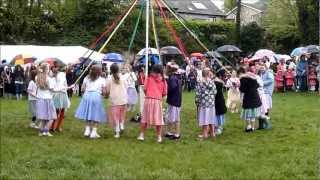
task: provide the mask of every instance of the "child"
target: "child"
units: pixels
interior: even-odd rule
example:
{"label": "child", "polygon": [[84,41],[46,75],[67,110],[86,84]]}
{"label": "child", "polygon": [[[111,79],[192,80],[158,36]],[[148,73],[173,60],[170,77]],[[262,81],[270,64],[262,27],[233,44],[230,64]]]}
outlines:
{"label": "child", "polygon": [[[257,81],[257,77],[254,73],[250,72],[247,70],[245,70],[245,74],[241,75],[240,80],[240,92],[243,93],[242,107],[241,118],[246,121],[246,125],[245,132],[250,132],[255,130],[255,122],[256,118],[260,116],[260,111],[259,107],[262,105],[258,91],[259,85]],[[253,72],[254,68],[252,64],[251,63],[250,67]]]}
{"label": "child", "polygon": [[209,68],[205,68],[202,72],[202,80],[197,83],[196,90],[196,97],[195,101],[197,108],[197,110],[199,126],[202,127],[202,135],[199,135],[199,140],[208,139],[208,134],[210,128],[211,137],[215,137],[214,127],[217,123],[216,124],[215,100],[215,96],[217,92],[216,87],[213,80],[210,77],[210,73],[211,73]]}
{"label": "child", "polygon": [[48,76],[49,70],[49,64],[45,63],[44,63],[40,65],[39,72],[36,78],[36,84],[38,88],[37,91],[36,115],[36,119],[40,120],[40,131],[39,136],[53,136],[49,133],[49,129],[51,125],[52,120],[56,119],[57,118],[55,109],[54,104],[52,98],[53,84],[52,79]]}
{"label": "child", "polygon": [[120,138],[120,131],[124,130],[125,117],[126,111],[126,105],[128,101],[127,88],[126,82],[125,81],[123,77],[120,77],[118,65],[115,63],[110,66],[111,76],[107,82],[107,94],[109,94],[110,102],[111,103],[110,112],[111,123],[114,129],[115,133],[115,138]]}
{"label": "child", "polygon": [[168,102],[167,113],[167,118],[166,116],[167,122],[167,126],[168,130],[165,136],[171,139],[180,139],[180,117],[182,98],[182,80],[179,76],[178,72],[179,66],[176,64],[168,64],[167,67],[168,80],[167,81],[168,87],[167,104]]}
{"label": "child", "polygon": [[214,80],[214,81],[216,88],[217,94],[216,92],[215,101],[215,106],[217,125],[218,125],[217,128],[216,134],[218,135],[222,134],[223,130],[223,128],[225,121],[225,115],[227,111],[227,108],[225,104],[225,101],[223,93],[224,81],[222,81],[219,77],[215,77]]}
{"label": "child", "polygon": [[284,75],[283,77],[284,72],[280,69],[278,69],[276,74],[275,77],[275,84],[276,82],[275,86],[277,90],[277,91],[284,92]]}
{"label": "child", "polygon": [[57,130],[61,132],[62,130],[62,125],[64,121],[64,117],[65,109],[69,108],[70,106],[70,102],[68,98],[67,91],[68,87],[67,85],[66,74],[63,72],[59,72],[59,68],[61,68],[57,66],[52,68],[53,75],[53,79],[55,83],[54,89],[55,91],[53,94],[53,99],[56,110],[57,115],[57,119],[53,121],[52,128],[51,126],[52,131],[56,131]]}
{"label": "child", "polygon": [[35,82],[35,78],[37,74],[37,72],[36,70],[32,70],[30,73],[30,79],[27,90],[28,96],[28,98],[29,110],[32,115],[32,122],[30,123],[30,127],[33,128],[38,129],[39,127],[37,126],[36,117],[36,113],[37,91],[37,87]]}
{"label": "child", "polygon": [[317,79],[317,76],[315,70],[315,68],[313,67],[308,68],[310,69],[308,75],[308,81],[309,89],[310,91],[314,91],[316,90],[316,86],[317,82],[316,83]]}
{"label": "child", "polygon": [[106,81],[101,76],[102,70],[101,66],[97,65],[93,65],[90,70],[89,75],[85,77],[82,85],[81,89],[84,93],[80,103],[76,111],[75,116],[77,118],[86,121],[86,125],[85,129],[84,136],[92,138],[100,138],[100,136],[97,132],[97,127],[99,123],[106,122],[107,118],[106,117],[106,113],[104,108],[103,97],[102,95],[105,94]]}
{"label": "child", "polygon": [[157,142],[160,143],[162,142],[162,135],[161,137],[162,126],[164,125],[162,107],[162,98],[167,95],[167,84],[163,76],[163,68],[162,66],[157,64],[153,66],[152,71],[145,81],[144,86],[145,97],[143,110],[141,122],[141,131],[138,140],[143,141],[144,141],[144,137],[147,126],[154,126],[156,127],[157,135]]}
{"label": "child", "polygon": [[240,90],[239,92],[240,81],[238,77],[237,76],[237,72],[234,70],[233,69],[231,76],[228,80],[226,86],[228,88],[229,88],[227,96],[228,96],[227,103],[227,107],[230,109],[231,113],[238,113],[238,107],[240,103]]}
{"label": "child", "polygon": [[294,72],[293,69],[289,68],[285,73],[285,79],[286,89],[289,90],[293,90],[294,84],[294,78],[295,80],[294,76]]}
{"label": "child", "polygon": [[127,106],[127,110],[131,112],[134,110],[134,106],[137,104],[138,100],[138,96],[136,88],[136,84],[137,78],[130,65],[127,65],[126,70],[126,74],[125,72],[124,76],[126,80],[127,88],[128,102]]}
{"label": "child", "polygon": [[261,65],[260,72],[260,76],[263,82],[263,86],[265,102],[265,110],[264,114],[260,117],[265,117],[261,119],[262,121],[262,125],[261,127],[259,122],[260,129],[261,128],[265,129],[269,129],[271,128],[270,115],[272,107],[272,97],[274,89],[274,78],[273,71],[270,69],[265,65]]}

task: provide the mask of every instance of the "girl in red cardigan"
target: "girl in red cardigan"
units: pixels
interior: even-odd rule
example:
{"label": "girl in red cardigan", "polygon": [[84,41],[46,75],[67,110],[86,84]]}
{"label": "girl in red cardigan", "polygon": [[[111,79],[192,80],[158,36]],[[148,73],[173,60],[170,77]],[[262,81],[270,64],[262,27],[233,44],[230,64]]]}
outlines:
{"label": "girl in red cardigan", "polygon": [[162,130],[162,126],[164,125],[163,117],[162,104],[162,98],[167,95],[167,84],[164,78],[163,77],[163,67],[160,65],[154,65],[150,74],[147,78],[144,83],[144,87],[145,97],[144,105],[141,122],[141,131],[138,140],[143,141],[144,141],[144,136],[147,126],[155,126],[156,128],[157,136],[157,140],[160,144],[162,142],[162,138],[161,134]]}

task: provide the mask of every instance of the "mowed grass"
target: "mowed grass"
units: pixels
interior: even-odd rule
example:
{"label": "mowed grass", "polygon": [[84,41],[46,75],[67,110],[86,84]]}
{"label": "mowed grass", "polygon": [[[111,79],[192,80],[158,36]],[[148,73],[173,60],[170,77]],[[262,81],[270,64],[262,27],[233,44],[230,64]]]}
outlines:
{"label": "mowed grass", "polygon": [[213,141],[209,140],[201,142],[196,140],[199,130],[195,117],[194,93],[185,93],[183,97],[182,130],[182,139],[178,142],[166,140],[163,144],[156,143],[154,130],[148,131],[146,142],[138,142],[136,138],[138,134],[139,127],[138,123],[127,123],[127,129],[119,141],[113,138],[112,129],[106,125],[101,125],[99,129],[102,138],[97,140],[91,140],[83,137],[84,123],[74,119],[74,112],[80,99],[75,96],[72,100],[72,107],[67,113],[63,132],[52,137],[38,137],[36,130],[28,128],[30,121],[27,109],[27,101],[1,100],[1,179],[319,179],[319,141],[320,103],[320,97],[314,94],[302,94],[291,93],[274,95],[274,107],[272,115],[273,130],[259,131],[247,134],[243,132],[243,123],[239,118],[238,114],[228,114],[224,134]]}

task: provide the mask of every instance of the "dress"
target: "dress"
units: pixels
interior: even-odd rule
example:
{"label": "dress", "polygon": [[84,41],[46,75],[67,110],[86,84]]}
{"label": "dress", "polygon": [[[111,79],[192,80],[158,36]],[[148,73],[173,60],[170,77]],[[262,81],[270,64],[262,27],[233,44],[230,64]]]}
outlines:
{"label": "dress", "polygon": [[212,125],[217,124],[216,120],[215,103],[215,96],[217,92],[216,87],[213,80],[209,80],[207,81],[201,81],[197,83],[196,90],[196,104],[198,108],[198,122],[200,127],[206,125]]}
{"label": "dress", "polygon": [[227,85],[226,85],[229,89],[227,95],[227,102],[226,104],[228,108],[231,108],[231,105],[234,104],[240,104],[240,92],[239,90],[240,82],[239,78],[230,78],[229,80],[228,78]]}
{"label": "dress", "polygon": [[94,81],[91,81],[88,76],[84,79],[83,84],[86,88],[85,87],[85,92],[77,109],[75,115],[75,117],[81,120],[87,121],[89,120],[97,122],[106,122],[107,120],[106,114],[103,101],[102,90],[106,85],[105,79],[104,79],[100,77]]}

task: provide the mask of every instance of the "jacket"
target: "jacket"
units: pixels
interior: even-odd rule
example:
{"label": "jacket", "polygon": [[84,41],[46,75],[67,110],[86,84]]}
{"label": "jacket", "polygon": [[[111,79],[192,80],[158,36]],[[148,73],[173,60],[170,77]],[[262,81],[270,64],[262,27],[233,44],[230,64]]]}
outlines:
{"label": "jacket", "polygon": [[266,94],[272,95],[274,90],[274,76],[272,70],[266,70],[261,76],[263,83],[263,87],[265,95]]}
{"label": "jacket", "polygon": [[226,113],[227,112],[227,108],[225,104],[225,101],[223,93],[223,89],[224,83],[220,80],[216,80],[214,81],[217,91],[217,93],[215,97],[215,105],[216,115],[222,115]]}
{"label": "jacket", "polygon": [[255,76],[256,75],[254,75],[250,73],[245,73],[247,74],[242,75],[240,79],[240,92],[243,93],[243,98],[242,107],[245,109],[251,109],[260,107],[262,105],[258,91],[259,85]]}
{"label": "jacket", "polygon": [[167,81],[168,88],[167,103],[170,105],[178,107],[181,107],[182,99],[182,81],[180,77],[179,79],[179,75],[174,74],[170,76],[169,77]]}
{"label": "jacket", "polygon": [[156,74],[152,73],[147,77],[147,78],[144,83],[145,98],[149,98],[161,100],[162,98],[163,97],[167,95],[167,84],[165,80],[160,76]]}

